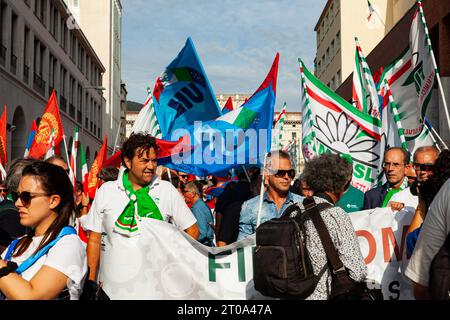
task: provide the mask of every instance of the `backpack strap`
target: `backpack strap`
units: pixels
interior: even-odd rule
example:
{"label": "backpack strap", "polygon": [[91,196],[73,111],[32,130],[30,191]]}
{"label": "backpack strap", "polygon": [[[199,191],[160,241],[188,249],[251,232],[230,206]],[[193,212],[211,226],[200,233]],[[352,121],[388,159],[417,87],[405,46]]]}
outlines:
{"label": "backpack strap", "polygon": [[339,257],[336,249],[333,243],[328,230],[320,214],[318,207],[313,198],[305,198],[303,203],[310,216],[313,223],[318,233],[320,238],[329,262],[332,268],[332,272],[335,274],[342,272],[347,272],[342,262]]}
{"label": "backpack strap", "polygon": [[[76,230],[71,226],[67,226],[63,228],[55,239],[40,250],[38,252],[27,259],[17,268],[16,273],[20,275],[30,267],[38,260],[43,256],[48,253],[49,250],[63,237],[67,235],[76,234]],[[10,260],[15,247],[19,241],[19,239],[15,239],[12,243],[8,249],[8,251],[5,257],[5,260]]]}

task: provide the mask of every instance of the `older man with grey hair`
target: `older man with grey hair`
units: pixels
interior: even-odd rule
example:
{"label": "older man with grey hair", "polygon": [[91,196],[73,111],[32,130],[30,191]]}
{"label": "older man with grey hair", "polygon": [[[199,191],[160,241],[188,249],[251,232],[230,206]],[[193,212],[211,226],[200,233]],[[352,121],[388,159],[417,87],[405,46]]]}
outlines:
{"label": "older man with grey hair", "polygon": [[188,206],[191,210],[197,220],[197,224],[200,232],[198,239],[198,241],[207,246],[212,246],[214,241],[214,219],[210,209],[203,200],[202,184],[198,181],[194,180],[194,181],[189,182],[184,186],[182,190],[185,201]]}

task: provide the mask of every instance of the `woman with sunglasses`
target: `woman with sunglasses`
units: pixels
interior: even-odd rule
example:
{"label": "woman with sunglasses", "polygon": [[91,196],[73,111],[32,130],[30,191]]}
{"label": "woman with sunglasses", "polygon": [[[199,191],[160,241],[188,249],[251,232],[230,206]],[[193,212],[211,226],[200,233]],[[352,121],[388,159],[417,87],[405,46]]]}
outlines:
{"label": "woman with sunglasses", "polygon": [[31,232],[11,244],[3,253],[0,260],[0,290],[6,299],[22,299],[29,300],[54,299],[61,298],[62,291],[72,299],[78,299],[82,289],[82,281],[87,271],[86,254],[83,246],[74,229],[68,225],[74,214],[74,203],[73,188],[67,173],[60,167],[46,162],[36,162],[24,168],[17,192],[12,193],[15,204],[19,211],[21,224],[32,228]]}

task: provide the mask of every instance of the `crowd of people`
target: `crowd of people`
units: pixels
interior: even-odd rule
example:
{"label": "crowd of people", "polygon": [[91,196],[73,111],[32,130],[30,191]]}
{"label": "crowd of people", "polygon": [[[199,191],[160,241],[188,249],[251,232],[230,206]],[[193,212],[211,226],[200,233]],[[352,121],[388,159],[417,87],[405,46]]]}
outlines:
{"label": "crowd of people", "polygon": [[[63,158],[55,156],[45,161],[18,159],[9,164],[6,180],[0,183],[0,291],[4,299],[77,299],[85,297],[98,298],[101,287],[98,283],[99,269],[109,267],[100,263],[102,241],[114,246],[118,236],[128,238],[139,236],[141,220],[152,219],[168,222],[207,247],[223,247],[252,235],[260,224],[281,216],[293,204],[298,204],[303,210],[302,200],[313,197],[316,203],[329,203],[331,207],[320,212],[340,257],[351,278],[362,282],[367,275],[367,269],[349,216],[352,212],[380,207],[390,207],[394,215],[406,209],[415,214],[407,234],[407,249],[412,258],[404,274],[412,281],[416,299],[427,299],[428,271],[433,258],[450,232],[450,207],[446,199],[450,194],[450,150],[439,151],[434,147],[422,147],[416,150],[411,160],[410,154],[401,148],[390,148],[384,153],[383,166],[385,183],[364,193],[352,186],[353,166],[351,159],[332,154],[325,154],[307,163],[303,172],[297,179],[289,154],[283,151],[271,151],[263,167],[237,168],[229,177],[198,177],[157,165],[158,147],[154,138],[143,134],[132,134],[122,146],[122,164],[120,168],[105,167],[98,173],[99,186],[94,199],[90,199],[80,181],[73,187],[68,175],[69,169]],[[313,262],[314,273],[319,273],[328,262],[314,225],[307,221],[307,246]],[[331,280],[330,273],[324,273],[310,299],[328,299]]]}

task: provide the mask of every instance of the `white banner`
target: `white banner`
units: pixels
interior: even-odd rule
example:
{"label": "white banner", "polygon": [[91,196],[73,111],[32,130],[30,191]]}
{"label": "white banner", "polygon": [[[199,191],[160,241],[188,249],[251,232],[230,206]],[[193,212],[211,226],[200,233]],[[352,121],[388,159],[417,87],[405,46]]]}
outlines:
{"label": "white banner", "polygon": [[361,211],[349,214],[351,219],[360,244],[360,247],[368,269],[368,279],[373,280],[373,284],[381,284],[383,295],[385,300],[408,300],[413,299],[412,288],[410,280],[403,275],[405,269],[409,260],[406,254],[406,237],[408,228],[414,214],[413,212],[405,210],[398,212],[394,212],[389,208],[376,208],[376,209]]}
{"label": "white banner", "polygon": [[[241,300],[266,299],[255,290],[253,284],[253,270],[252,255],[255,244],[254,235],[226,247],[218,248],[211,248],[204,246],[166,222],[148,219],[139,224],[141,235],[129,238],[114,233],[108,237],[113,244],[104,241],[99,278],[107,295],[112,299],[140,299],[205,300],[212,299],[227,300],[232,299]],[[412,299],[410,282],[401,275],[406,265],[406,233],[413,214],[407,211],[394,213],[388,208],[379,208],[350,214],[369,272],[367,277],[377,283],[381,283],[384,296],[386,300]]]}

